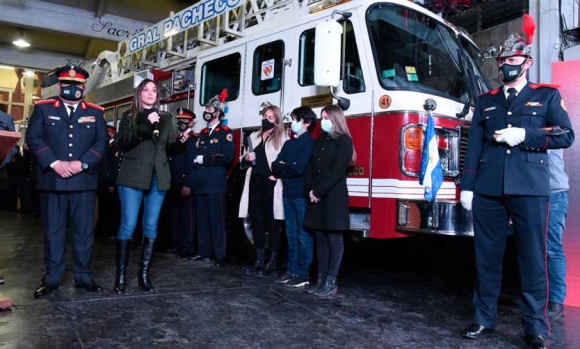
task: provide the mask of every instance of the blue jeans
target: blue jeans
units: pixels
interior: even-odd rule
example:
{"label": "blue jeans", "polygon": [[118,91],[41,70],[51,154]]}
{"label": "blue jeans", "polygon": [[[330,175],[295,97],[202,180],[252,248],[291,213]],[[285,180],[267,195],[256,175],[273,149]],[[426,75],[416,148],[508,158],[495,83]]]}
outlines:
{"label": "blue jeans", "polygon": [[121,206],[121,220],[117,238],[121,240],[128,240],[132,238],[136,226],[142,199],[144,202],[144,208],[142,224],[143,226],[143,235],[151,239],[155,239],[157,235],[157,229],[160,212],[166,192],[158,190],[158,185],[157,176],[154,174],[151,181],[151,186],[149,190],[138,189],[119,185],[118,188]]}
{"label": "blue jeans", "polygon": [[550,212],[548,226],[547,251],[548,259],[549,293],[549,301],[563,304],[566,296],[566,261],[562,241],[568,209],[568,191],[562,191],[560,192],[553,192],[550,197]]}
{"label": "blue jeans", "polygon": [[288,261],[287,268],[289,273],[305,278],[309,278],[309,267],[312,262],[313,256],[313,235],[303,228],[303,222],[307,203],[305,198],[300,197],[295,199],[283,198],[283,202],[287,237],[288,241]]}

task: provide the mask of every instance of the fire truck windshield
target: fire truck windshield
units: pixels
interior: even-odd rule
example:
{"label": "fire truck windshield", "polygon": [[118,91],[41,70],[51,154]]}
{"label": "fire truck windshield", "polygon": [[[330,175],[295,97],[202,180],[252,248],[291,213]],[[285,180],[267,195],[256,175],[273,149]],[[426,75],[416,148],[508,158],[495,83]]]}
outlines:
{"label": "fire truck windshield", "polygon": [[[412,90],[437,95],[466,103],[470,101],[469,95],[477,94],[482,91],[470,91],[473,74],[482,75],[471,71],[480,68],[474,61],[473,51],[466,50],[464,42],[460,44],[454,31],[439,21],[420,12],[416,12],[408,8],[390,4],[377,4],[370,7],[367,13],[367,24],[379,80],[383,88],[387,89]],[[478,83],[473,89],[480,90],[485,88],[485,83]],[[472,45],[474,50],[478,52],[476,47]]]}

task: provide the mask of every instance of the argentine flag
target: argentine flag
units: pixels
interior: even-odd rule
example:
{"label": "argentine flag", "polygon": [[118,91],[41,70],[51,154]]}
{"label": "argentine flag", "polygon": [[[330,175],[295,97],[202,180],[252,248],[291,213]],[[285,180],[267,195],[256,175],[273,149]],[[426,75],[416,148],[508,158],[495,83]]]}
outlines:
{"label": "argentine flag", "polygon": [[442,184],[443,180],[443,172],[439,157],[437,138],[435,133],[434,122],[431,112],[429,112],[427,128],[424,137],[423,142],[420,174],[419,179],[419,183],[425,186],[425,191],[424,196],[426,200],[430,202],[434,200],[438,191]]}

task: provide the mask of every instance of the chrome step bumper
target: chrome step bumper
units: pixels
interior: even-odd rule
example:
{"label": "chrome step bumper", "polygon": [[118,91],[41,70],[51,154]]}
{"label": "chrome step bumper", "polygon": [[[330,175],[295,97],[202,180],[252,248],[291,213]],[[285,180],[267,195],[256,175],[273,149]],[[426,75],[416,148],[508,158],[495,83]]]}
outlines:
{"label": "chrome step bumper", "polygon": [[472,212],[464,209],[458,201],[442,201],[430,203],[425,201],[417,200],[403,200],[399,199],[397,202],[397,231],[404,233],[425,233],[443,235],[466,236],[474,236],[473,227]]}

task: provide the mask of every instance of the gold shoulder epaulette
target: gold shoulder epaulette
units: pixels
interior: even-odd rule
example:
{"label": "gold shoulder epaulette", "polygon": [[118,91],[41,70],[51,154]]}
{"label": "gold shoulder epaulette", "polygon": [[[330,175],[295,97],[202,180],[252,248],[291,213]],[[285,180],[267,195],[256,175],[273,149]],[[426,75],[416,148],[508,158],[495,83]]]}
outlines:
{"label": "gold shoulder epaulette", "polygon": [[89,102],[85,102],[87,106],[88,106],[92,107],[101,111],[103,111],[106,109],[100,106]]}
{"label": "gold shoulder epaulette", "polygon": [[57,100],[55,99],[45,99],[43,100],[38,100],[34,102],[35,105],[44,104],[49,104],[57,102]]}

